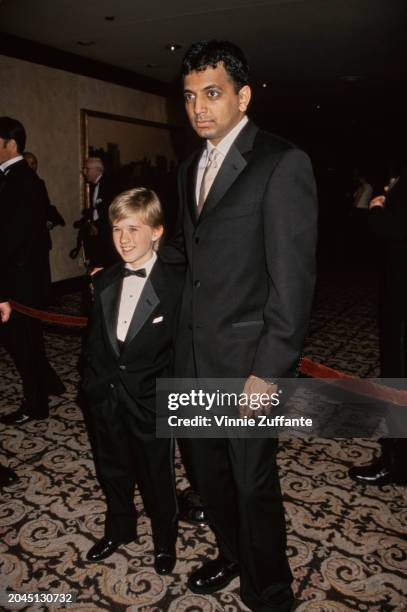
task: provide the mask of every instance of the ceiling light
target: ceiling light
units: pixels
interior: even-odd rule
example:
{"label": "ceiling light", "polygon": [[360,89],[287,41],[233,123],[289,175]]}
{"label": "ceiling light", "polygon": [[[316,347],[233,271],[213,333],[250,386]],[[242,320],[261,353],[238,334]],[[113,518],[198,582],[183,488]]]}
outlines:
{"label": "ceiling light", "polygon": [[267,83],[263,82],[265,83],[262,83],[262,87],[265,88],[267,88]]}
{"label": "ceiling light", "polygon": [[174,52],[180,49],[181,49],[181,45],[174,43],[170,43],[165,46],[166,49],[172,52]]}

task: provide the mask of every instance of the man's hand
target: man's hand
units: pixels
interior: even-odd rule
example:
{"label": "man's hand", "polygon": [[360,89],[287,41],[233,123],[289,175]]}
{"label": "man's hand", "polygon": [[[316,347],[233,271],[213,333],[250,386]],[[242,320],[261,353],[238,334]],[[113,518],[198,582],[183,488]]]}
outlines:
{"label": "man's hand", "polygon": [[9,302],[2,302],[4,303],[0,303],[0,316],[2,323],[6,323],[9,320],[11,313],[12,310]]}
{"label": "man's hand", "polygon": [[89,270],[89,275],[92,276],[101,270],[103,270],[103,267],[94,267]]}
{"label": "man's hand", "polygon": [[[239,405],[239,415],[243,417],[244,416],[253,417],[260,414],[265,415],[270,414],[273,407],[271,403],[271,399],[266,400],[266,394],[269,398],[279,390],[277,384],[272,384],[254,375],[250,375],[247,379],[242,393],[246,395],[248,399],[248,403],[244,405]],[[255,410],[254,408],[250,408],[250,396],[254,395],[253,400],[253,404],[256,405],[261,404],[261,406]]]}
{"label": "man's hand", "polygon": [[383,208],[385,204],[385,199],[387,198],[383,195],[375,197],[371,200],[369,205],[369,209],[371,209],[375,207],[379,207]]}

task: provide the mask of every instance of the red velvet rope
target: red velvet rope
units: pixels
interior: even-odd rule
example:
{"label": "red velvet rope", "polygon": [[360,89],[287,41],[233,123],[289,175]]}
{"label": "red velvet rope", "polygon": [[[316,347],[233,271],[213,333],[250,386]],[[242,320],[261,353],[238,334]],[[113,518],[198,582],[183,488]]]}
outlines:
{"label": "red velvet rope", "polygon": [[[301,373],[315,378],[326,379],[336,385],[342,386],[345,389],[365,396],[372,397],[379,400],[390,402],[399,406],[407,406],[407,391],[395,389],[374,382],[341,372],[330,367],[313,361],[306,357],[301,360],[300,369]],[[45,322],[58,324],[73,327],[85,327],[88,321],[87,317],[60,314],[36,309],[22,305],[10,300],[11,307],[18,312]],[[344,381],[342,385],[340,381]]]}
{"label": "red velvet rope", "polygon": [[72,327],[85,327],[88,321],[87,317],[76,316],[70,315],[66,315],[44,311],[25,306],[22,305],[13,301],[10,301],[11,308],[18,312],[39,320],[50,323],[55,323]]}

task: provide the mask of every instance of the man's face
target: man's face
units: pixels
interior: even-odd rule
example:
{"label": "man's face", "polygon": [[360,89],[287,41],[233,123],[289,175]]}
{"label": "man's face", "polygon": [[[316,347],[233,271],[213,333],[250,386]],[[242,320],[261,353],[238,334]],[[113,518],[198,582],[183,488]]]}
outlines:
{"label": "man's face", "polygon": [[86,181],[91,183],[95,183],[102,173],[102,170],[99,165],[94,162],[90,161],[86,163],[83,172]]}
{"label": "man's face", "polygon": [[18,154],[16,142],[14,139],[7,140],[0,137],[0,164],[1,164],[17,156]]}
{"label": "man's face", "polygon": [[193,128],[200,137],[207,139],[215,146],[225,137],[242,118],[245,113],[251,97],[251,91],[249,86],[243,86],[237,94],[234,85],[225,69],[223,63],[219,63],[216,68],[208,67],[202,71],[193,71],[184,77],[184,97],[187,114]]}
{"label": "man's face", "polygon": [[163,232],[163,227],[161,226],[154,228],[144,223],[140,215],[136,213],[128,216],[121,220],[113,222],[112,230],[113,234],[113,241],[116,249],[123,261],[129,264],[135,269],[141,266],[153,256],[154,244],[161,236]]}

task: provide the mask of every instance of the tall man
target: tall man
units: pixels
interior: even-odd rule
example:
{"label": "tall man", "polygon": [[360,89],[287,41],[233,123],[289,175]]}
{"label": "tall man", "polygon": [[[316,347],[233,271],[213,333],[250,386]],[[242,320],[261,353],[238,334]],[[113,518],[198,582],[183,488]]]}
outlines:
{"label": "tall man", "polygon": [[[178,341],[175,358],[175,373],[177,377],[244,378],[246,393],[270,390],[268,378],[294,376],[308,322],[315,280],[314,257],[316,237],[316,195],[312,169],[307,155],[286,141],[259,130],[245,115],[251,96],[247,61],[240,49],[228,42],[211,41],[194,44],[188,51],[182,65],[185,106],[192,127],[204,141],[202,148],[183,163],[179,172],[180,224],[175,242],[187,258],[188,268],[181,309]],[[240,575],[242,601],[253,610],[286,612],[292,605],[291,574],[286,556],[286,530],[276,463],[277,441],[269,439],[186,439],[193,475],[218,541],[220,553],[217,559],[206,563],[189,577],[188,586],[195,593],[208,594],[225,587],[235,575]]]}
{"label": "tall man", "polygon": [[47,272],[48,248],[46,222],[46,203],[41,181],[23,158],[26,136],[23,125],[17,120],[7,117],[0,117],[0,243],[1,247],[0,270],[0,313],[2,321],[1,331],[5,344],[12,356],[22,379],[24,398],[23,406],[17,411],[2,418],[2,422],[9,424],[21,424],[31,419],[42,419],[48,416],[48,395],[59,394],[64,391],[64,386],[46,359],[41,322],[12,310],[10,306],[10,299],[27,306],[40,307],[49,291],[49,278]]}

